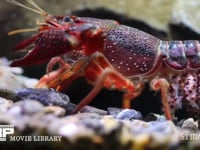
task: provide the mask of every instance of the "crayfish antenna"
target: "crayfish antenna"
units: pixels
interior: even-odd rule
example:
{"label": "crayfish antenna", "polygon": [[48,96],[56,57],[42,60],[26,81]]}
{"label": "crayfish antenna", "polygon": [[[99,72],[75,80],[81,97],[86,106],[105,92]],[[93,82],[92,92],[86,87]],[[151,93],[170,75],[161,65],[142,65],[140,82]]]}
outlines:
{"label": "crayfish antenna", "polygon": [[8,34],[9,36],[14,35],[19,33],[30,32],[34,31],[38,31],[38,28],[27,28],[25,29],[18,29],[8,32]]}
{"label": "crayfish antenna", "polygon": [[[35,13],[40,14],[40,15],[45,17],[46,19],[47,20],[53,24],[53,23],[58,26],[59,25],[55,23],[54,20],[55,18],[46,12],[41,8],[32,0],[26,0],[32,7],[32,8],[21,3],[16,0],[5,0],[10,3],[21,7],[31,11]],[[19,33],[27,32],[36,31],[42,30],[44,28],[39,29],[41,28],[28,28],[26,29],[17,29],[9,32],[8,34],[9,36],[12,35]],[[39,23],[37,22],[38,25],[43,26],[48,25],[45,23]]]}
{"label": "crayfish antenna", "polygon": [[41,15],[44,16],[49,16],[49,14],[47,13],[42,9],[32,0],[25,0],[35,8],[32,8],[21,3],[15,0],[5,0],[10,3],[24,8],[36,13]]}

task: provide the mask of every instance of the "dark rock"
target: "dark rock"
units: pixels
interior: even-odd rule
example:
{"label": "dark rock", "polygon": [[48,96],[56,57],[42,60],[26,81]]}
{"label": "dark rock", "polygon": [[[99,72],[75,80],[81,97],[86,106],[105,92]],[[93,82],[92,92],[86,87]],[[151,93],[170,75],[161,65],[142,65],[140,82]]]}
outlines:
{"label": "dark rock", "polygon": [[8,99],[14,101],[14,102],[19,100],[20,99],[15,92],[10,90],[4,89],[0,89],[0,97],[2,97],[6,99]]}
{"label": "dark rock", "polygon": [[144,119],[144,120],[148,122],[151,121],[156,121],[161,122],[159,121],[163,122],[161,121],[166,121],[166,120],[165,116],[156,114],[155,113],[151,113],[147,115]]}
{"label": "dark rock", "polygon": [[27,88],[25,89],[24,89],[17,91],[17,97],[18,97],[22,100],[30,99],[31,100],[36,100],[40,102],[44,105],[47,106],[54,105],[59,106],[64,108],[68,105],[69,101],[69,97],[67,95],[60,93],[59,93],[52,89],[37,89]]}
{"label": "dark rock", "polygon": [[70,102],[64,107],[63,107],[65,110],[66,114],[73,114],[75,109],[76,105]]}
{"label": "dark rock", "polygon": [[93,113],[101,115],[106,115],[107,113],[107,112],[101,109],[96,108],[91,106],[87,106],[83,107],[80,111],[82,113]]}
{"label": "dark rock", "polygon": [[56,90],[50,89],[40,89],[26,88],[22,88],[24,89],[17,90],[17,92],[12,91],[10,90],[4,89],[0,89],[0,97],[4,98],[5,99],[11,100],[11,101],[15,102],[23,100],[31,100],[38,101],[44,105],[47,106],[59,106],[64,108],[67,115],[73,113],[74,109],[75,109],[76,105],[69,102],[69,97],[65,94],[60,93],[55,91]]}

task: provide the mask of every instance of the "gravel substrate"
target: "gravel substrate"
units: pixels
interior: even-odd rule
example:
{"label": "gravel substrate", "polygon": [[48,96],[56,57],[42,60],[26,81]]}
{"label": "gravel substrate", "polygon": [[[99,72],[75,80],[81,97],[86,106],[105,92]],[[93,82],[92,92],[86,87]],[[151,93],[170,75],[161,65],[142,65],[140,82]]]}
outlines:
{"label": "gravel substrate", "polygon": [[[19,82],[20,87],[15,89],[11,88],[10,84],[1,86],[0,93],[0,125],[14,125],[14,134],[7,136],[7,142],[1,142],[0,149],[11,149],[15,148],[28,149],[42,148],[55,149],[67,149],[72,150],[76,149],[87,150],[109,150],[113,149],[120,150],[138,149],[136,150],[151,149],[189,149],[200,148],[200,135],[198,122],[190,118],[174,122],[166,120],[164,116],[155,114],[150,114],[146,117],[143,117],[141,113],[133,109],[107,108],[107,110],[103,110],[88,106],[84,107],[79,113],[73,114],[73,111],[76,105],[71,103],[69,97],[63,93],[59,93],[52,89],[34,89],[33,79],[26,78],[15,72],[7,66],[4,64],[4,69],[0,70],[6,72]],[[32,86],[27,87],[26,84],[31,81]],[[10,78],[7,75],[6,78]],[[24,137],[23,139],[18,137]]]}

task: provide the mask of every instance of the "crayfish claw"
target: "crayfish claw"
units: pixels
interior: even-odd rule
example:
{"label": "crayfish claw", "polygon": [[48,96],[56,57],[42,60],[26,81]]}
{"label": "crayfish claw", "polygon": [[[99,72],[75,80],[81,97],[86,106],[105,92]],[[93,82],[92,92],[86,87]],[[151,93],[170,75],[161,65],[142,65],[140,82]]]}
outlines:
{"label": "crayfish claw", "polygon": [[70,67],[71,69],[71,65],[70,65],[63,60],[64,59],[58,56],[53,58],[52,58],[47,65],[46,72],[48,74],[52,71],[54,66],[58,63],[60,69],[61,68],[65,68],[67,71]]}

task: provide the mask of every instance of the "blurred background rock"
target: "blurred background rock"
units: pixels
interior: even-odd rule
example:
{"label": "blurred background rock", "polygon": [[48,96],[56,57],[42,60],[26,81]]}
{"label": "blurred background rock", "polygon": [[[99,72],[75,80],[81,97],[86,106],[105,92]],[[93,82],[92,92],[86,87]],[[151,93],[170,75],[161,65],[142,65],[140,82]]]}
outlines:
{"label": "blurred background rock", "polygon": [[[200,7],[200,1],[194,0],[187,1],[179,0],[110,0],[34,0],[38,5],[46,11],[54,15],[67,15],[71,14],[79,16],[84,16],[100,18],[114,19],[118,21],[123,24],[134,27],[138,28],[159,38],[163,40],[176,40],[199,39],[200,29],[200,16],[198,12]],[[11,51],[14,46],[21,41],[29,37],[35,33],[31,33],[33,32],[17,34],[12,36],[6,36],[9,31],[21,28],[29,28],[35,27],[37,18],[38,20],[41,16],[22,8],[13,5],[9,3],[4,0],[0,0],[0,56],[6,56],[11,60],[22,55],[11,55]],[[30,77],[35,77],[40,78],[45,72],[45,64],[43,65],[33,66],[24,68],[25,70],[25,74]],[[77,100],[81,97],[77,98],[78,95],[86,95],[92,87],[90,86],[86,90],[84,81],[78,81],[74,88],[76,93],[77,86],[80,88],[80,93],[76,95]],[[109,100],[109,93],[111,93],[110,97],[114,95],[110,91],[108,92],[102,92]],[[150,93],[148,94],[143,94],[146,98],[141,98],[146,100],[150,96],[155,94]],[[160,105],[160,101],[156,100],[153,102],[149,102],[153,105],[157,103]],[[24,0],[18,0],[24,4],[28,3]],[[155,111],[159,111],[161,109],[154,108],[151,108]],[[105,103],[113,106],[114,102],[110,101],[111,104]],[[121,92],[115,97],[121,97]],[[102,99],[103,96],[100,94],[99,98]],[[79,87],[83,87],[84,91]],[[107,107],[104,102],[104,107]],[[74,95],[73,91],[71,95]]]}

